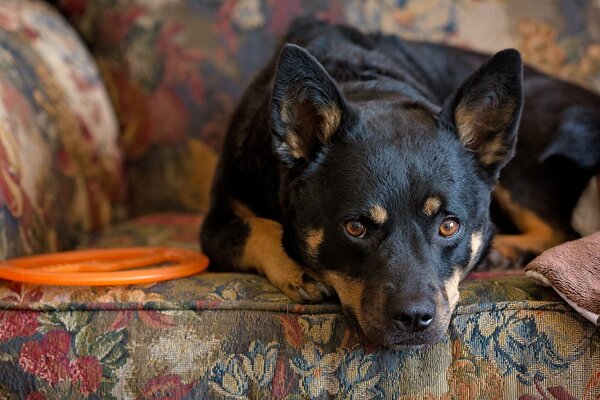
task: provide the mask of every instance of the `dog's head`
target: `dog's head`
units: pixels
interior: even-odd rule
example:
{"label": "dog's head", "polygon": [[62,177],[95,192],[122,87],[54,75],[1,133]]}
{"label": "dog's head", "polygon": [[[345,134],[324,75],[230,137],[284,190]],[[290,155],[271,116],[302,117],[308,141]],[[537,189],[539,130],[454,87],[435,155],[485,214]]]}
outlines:
{"label": "dog's head", "polygon": [[346,87],[343,92],[319,63],[308,52],[297,46],[287,45],[280,56],[273,89],[272,112],[275,150],[282,161],[282,199],[284,211],[284,244],[289,252],[335,289],[346,313],[358,323],[368,338],[380,344],[427,344],[439,341],[446,332],[452,311],[458,299],[458,283],[462,276],[478,262],[490,240],[489,215],[490,195],[500,170],[513,155],[522,103],[521,83],[522,67],[518,51],[508,50],[498,53],[467,79],[457,92],[440,108],[418,99],[418,94],[407,97],[389,92],[376,94]]}

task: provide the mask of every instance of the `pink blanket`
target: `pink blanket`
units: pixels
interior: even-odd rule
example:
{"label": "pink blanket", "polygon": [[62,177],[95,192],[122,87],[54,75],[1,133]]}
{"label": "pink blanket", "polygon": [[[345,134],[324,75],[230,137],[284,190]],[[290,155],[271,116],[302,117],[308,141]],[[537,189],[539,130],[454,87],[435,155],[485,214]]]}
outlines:
{"label": "pink blanket", "polygon": [[546,285],[550,286],[576,310],[582,315],[598,326],[600,322],[600,231],[585,237],[557,246],[548,250],[532,261],[526,268],[526,274]]}

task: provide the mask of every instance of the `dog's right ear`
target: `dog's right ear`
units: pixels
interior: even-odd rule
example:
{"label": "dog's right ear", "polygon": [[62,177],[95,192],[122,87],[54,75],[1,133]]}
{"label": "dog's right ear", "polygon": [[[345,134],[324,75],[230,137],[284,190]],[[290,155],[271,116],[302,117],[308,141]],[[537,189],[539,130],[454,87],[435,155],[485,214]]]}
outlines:
{"label": "dog's right ear", "polygon": [[344,100],[334,81],[316,59],[301,47],[287,43],[283,48],[280,55],[276,71],[272,96],[272,113],[275,150],[283,162],[290,166],[296,165],[300,162],[308,162],[312,161],[320,149],[331,141],[348,114],[348,110]]}

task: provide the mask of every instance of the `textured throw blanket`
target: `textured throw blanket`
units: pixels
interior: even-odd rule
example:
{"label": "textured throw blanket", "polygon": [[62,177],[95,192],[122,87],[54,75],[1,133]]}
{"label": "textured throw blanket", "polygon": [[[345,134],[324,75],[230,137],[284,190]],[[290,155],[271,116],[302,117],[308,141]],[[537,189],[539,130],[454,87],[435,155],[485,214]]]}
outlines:
{"label": "textured throw blanket", "polygon": [[546,285],[553,287],[559,295],[565,299],[570,305],[582,315],[596,325],[600,325],[600,231],[585,237],[557,246],[548,250],[532,261],[526,268],[526,274]]}

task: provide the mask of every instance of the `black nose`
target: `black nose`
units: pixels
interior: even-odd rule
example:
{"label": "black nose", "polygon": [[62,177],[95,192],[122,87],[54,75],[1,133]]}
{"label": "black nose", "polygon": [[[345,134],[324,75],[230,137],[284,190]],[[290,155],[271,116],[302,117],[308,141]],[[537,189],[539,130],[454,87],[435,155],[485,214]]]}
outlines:
{"label": "black nose", "polygon": [[398,327],[403,330],[409,332],[415,332],[424,330],[432,324],[435,316],[435,305],[433,302],[426,299],[412,299],[408,301],[401,301],[396,303],[393,317]]}

